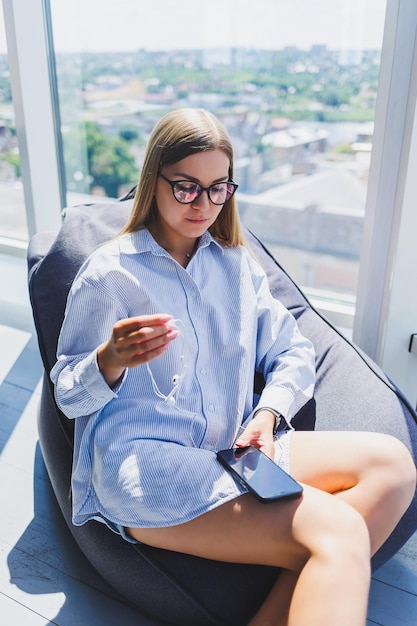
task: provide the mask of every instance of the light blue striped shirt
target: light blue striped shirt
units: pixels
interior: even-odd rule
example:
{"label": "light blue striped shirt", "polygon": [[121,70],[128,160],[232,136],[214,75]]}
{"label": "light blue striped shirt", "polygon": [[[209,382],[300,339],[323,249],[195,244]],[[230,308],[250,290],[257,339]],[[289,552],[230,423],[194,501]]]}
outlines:
{"label": "light blue striped shirt", "polygon": [[[273,407],[290,420],[313,394],[315,374],[313,346],[300,332],[293,317],[270,293],[264,270],[245,247],[223,248],[206,232],[201,239],[197,251],[185,270],[144,230],[115,239],[96,250],[84,264],[72,285],[58,347],[58,360],[51,372],[58,405],[69,419],[76,418],[72,483],[74,524],[80,525],[93,518],[133,527],[157,527],[183,523],[237,496],[245,491],[217,461],[215,451],[232,446],[241,425],[250,419],[254,408]],[[110,337],[114,324],[121,319],[155,312],[172,314],[181,333],[164,354],[146,365],[126,370],[116,389],[109,388],[97,366],[96,348]],[[266,385],[258,404],[254,407],[253,380],[255,368],[265,373]],[[181,378],[173,407],[163,400],[173,390],[175,374]]]}

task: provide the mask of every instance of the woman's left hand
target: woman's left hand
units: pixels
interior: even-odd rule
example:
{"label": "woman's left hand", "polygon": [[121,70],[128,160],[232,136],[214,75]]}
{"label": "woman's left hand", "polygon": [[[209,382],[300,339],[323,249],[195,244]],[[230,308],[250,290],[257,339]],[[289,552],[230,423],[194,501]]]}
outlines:
{"label": "woman's left hand", "polygon": [[270,411],[266,409],[258,412],[256,415],[247,425],[244,431],[238,438],[234,444],[238,447],[254,446],[258,448],[270,458],[273,459],[275,452],[273,436],[273,430],[275,422],[275,415]]}

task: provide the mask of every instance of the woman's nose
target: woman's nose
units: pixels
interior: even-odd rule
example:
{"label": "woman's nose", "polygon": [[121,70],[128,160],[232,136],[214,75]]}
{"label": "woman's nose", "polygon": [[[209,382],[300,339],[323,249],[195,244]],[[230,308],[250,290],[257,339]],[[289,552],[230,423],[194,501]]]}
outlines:
{"label": "woman's nose", "polygon": [[200,196],[197,198],[192,202],[192,206],[196,206],[199,209],[206,208],[210,208],[210,202],[207,190],[203,190]]}

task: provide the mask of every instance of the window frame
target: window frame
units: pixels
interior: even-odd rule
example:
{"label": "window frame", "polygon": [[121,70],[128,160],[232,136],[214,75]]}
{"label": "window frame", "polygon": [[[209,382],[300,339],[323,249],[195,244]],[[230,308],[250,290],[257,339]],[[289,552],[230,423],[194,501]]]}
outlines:
{"label": "window frame", "polygon": [[[61,223],[61,212],[65,198],[60,172],[60,161],[58,148],[60,133],[58,128],[54,103],[51,67],[51,54],[46,23],[46,17],[49,4],[49,0],[3,0],[3,10],[15,117],[29,238],[39,231],[58,230]],[[13,241],[9,240],[9,248],[13,248]]]}
{"label": "window frame", "polygon": [[353,329],[353,341],[383,368],[415,405],[417,401],[417,358],[408,351],[410,335],[417,332],[417,283],[413,269],[417,266],[417,249],[411,233],[417,233],[417,215],[415,209],[415,179],[417,152],[416,112],[417,96],[417,3],[404,0],[387,0],[387,4],[373,142],[359,271],[356,307]]}

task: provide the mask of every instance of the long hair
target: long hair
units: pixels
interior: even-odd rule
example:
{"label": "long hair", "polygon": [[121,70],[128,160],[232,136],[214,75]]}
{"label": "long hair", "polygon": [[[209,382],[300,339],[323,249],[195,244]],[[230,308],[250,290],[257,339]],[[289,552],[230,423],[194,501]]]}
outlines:
{"label": "long hair", "polygon": [[[213,114],[203,109],[184,108],[170,112],[161,118],[154,128],[149,139],[130,217],[122,232],[130,233],[153,224],[157,215],[157,209],[155,195],[157,181],[160,170],[163,166],[174,164],[191,155],[205,151],[219,149],[225,152],[230,161],[228,176],[231,181],[233,177],[233,150],[230,138],[225,128]],[[224,246],[235,246],[243,244],[243,238],[235,196],[226,201],[216,220],[209,230],[212,236]]]}

